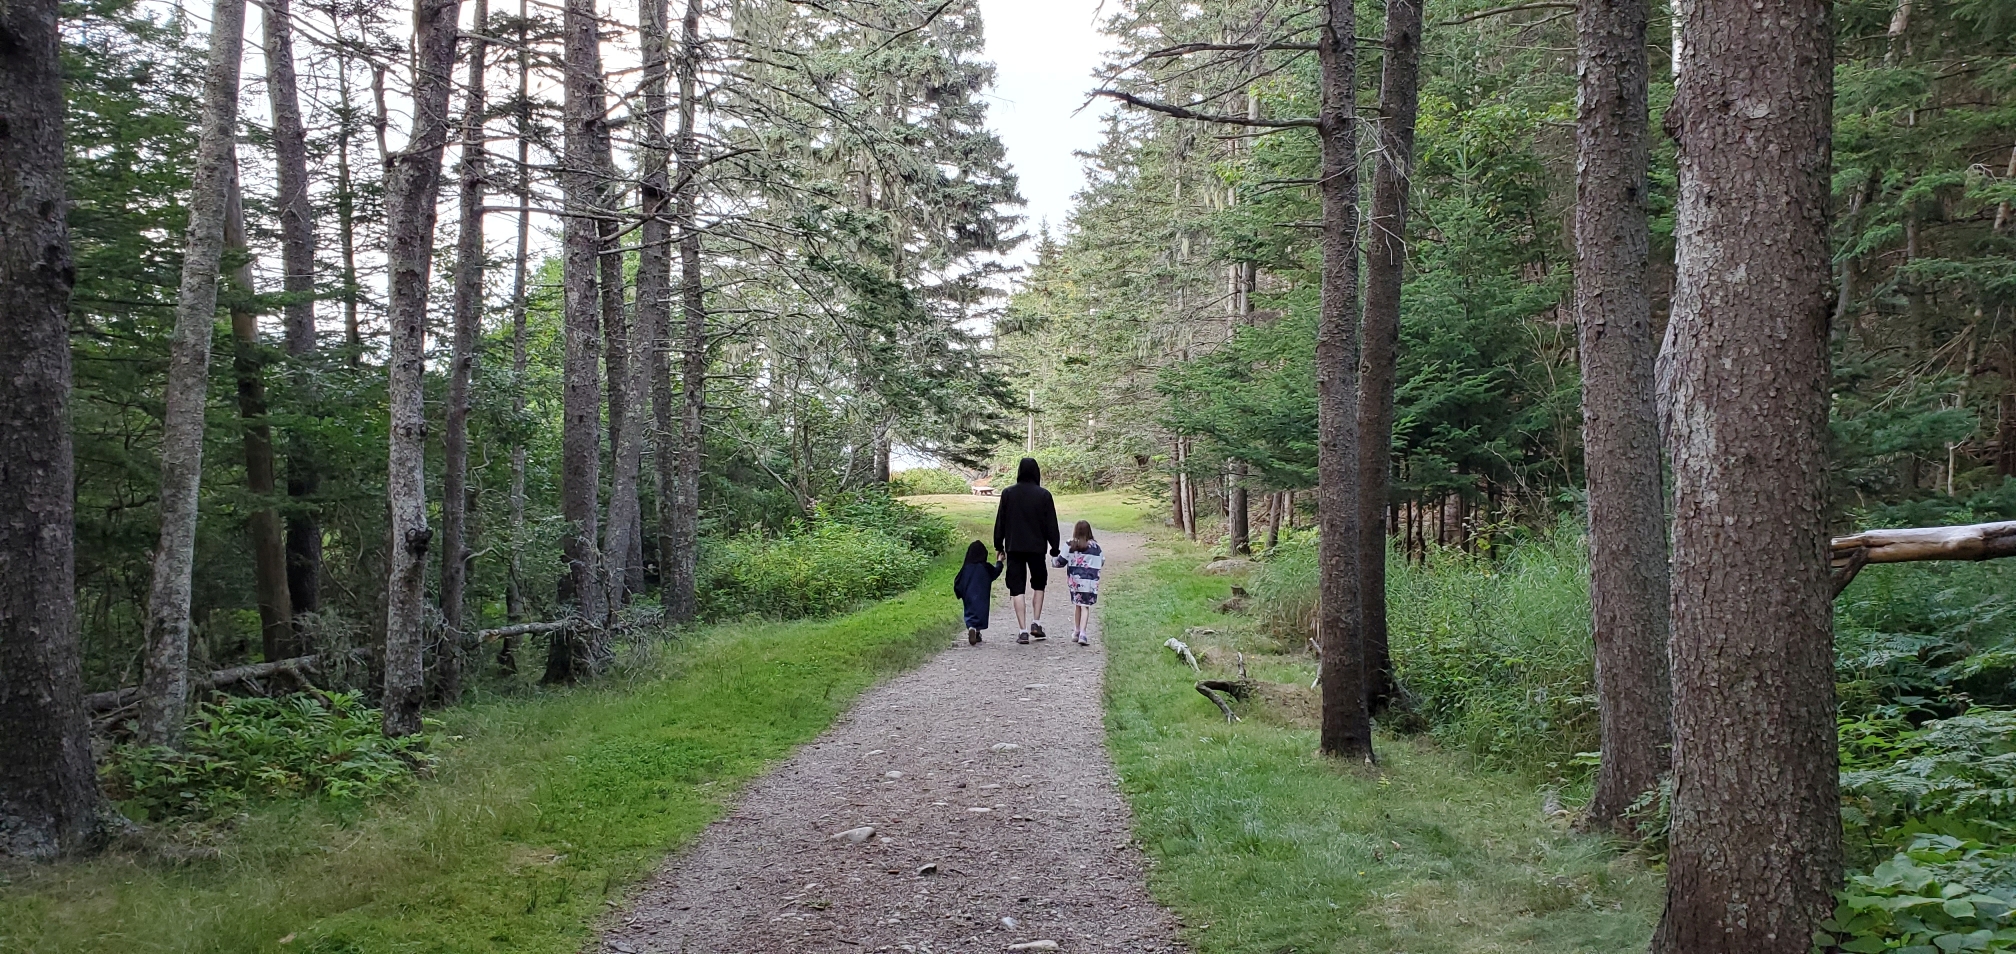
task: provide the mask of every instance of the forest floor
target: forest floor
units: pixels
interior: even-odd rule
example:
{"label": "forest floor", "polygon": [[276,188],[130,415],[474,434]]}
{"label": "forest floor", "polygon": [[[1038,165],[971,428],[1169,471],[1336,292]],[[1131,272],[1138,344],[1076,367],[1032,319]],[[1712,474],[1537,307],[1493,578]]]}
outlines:
{"label": "forest floor", "polygon": [[[839,725],[754,786],[730,815],[716,823],[691,851],[676,858],[613,921],[600,950],[617,954],[870,951],[977,952],[1048,940],[1066,951],[1175,951],[1176,919],[1148,898],[1142,861],[1105,747],[1102,696],[1105,650],[1095,614],[1090,648],[1070,640],[1071,607],[1059,571],[1052,569],[1045,613],[1049,640],[1017,645],[1015,617],[1000,583],[984,642],[969,647],[962,638],[930,662],[869,692]],[[1123,577],[1144,559],[1139,535],[1102,532],[1107,578]],[[1079,517],[1065,497],[1059,511],[1066,526]]]}

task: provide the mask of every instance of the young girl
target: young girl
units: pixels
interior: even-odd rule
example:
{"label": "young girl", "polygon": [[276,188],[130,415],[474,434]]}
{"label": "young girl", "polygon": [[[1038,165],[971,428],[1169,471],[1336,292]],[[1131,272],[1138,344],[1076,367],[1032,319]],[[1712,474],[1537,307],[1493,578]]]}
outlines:
{"label": "young girl", "polygon": [[1096,600],[1103,559],[1101,547],[1095,539],[1089,521],[1079,520],[1075,525],[1072,537],[1067,546],[1064,560],[1074,613],[1074,642],[1081,646],[1090,646],[1086,632]]}
{"label": "young girl", "polygon": [[969,646],[982,642],[981,631],[988,626],[992,582],[1003,572],[1003,563],[988,563],[986,546],[976,539],[969,546],[964,563],[954,582],[954,593],[962,602]]}

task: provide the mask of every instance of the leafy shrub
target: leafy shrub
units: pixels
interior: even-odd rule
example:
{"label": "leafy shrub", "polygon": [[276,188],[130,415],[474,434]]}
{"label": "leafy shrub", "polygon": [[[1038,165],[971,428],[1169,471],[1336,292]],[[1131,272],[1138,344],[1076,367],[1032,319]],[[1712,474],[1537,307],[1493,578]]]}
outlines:
{"label": "leafy shrub", "polygon": [[1109,455],[1078,447],[1046,447],[1037,449],[1033,454],[1014,449],[1004,450],[990,463],[993,485],[997,490],[1013,484],[1020,460],[1027,455],[1037,459],[1045,486],[1058,493],[1088,492],[1111,489],[1128,483],[1133,471]]}
{"label": "leafy shrub", "polygon": [[101,772],[108,795],[145,819],[212,816],[258,801],[314,795],[343,799],[363,799],[397,790],[433,764],[424,735],[391,740],[382,736],[380,711],[366,706],[358,692],[339,692],[268,698],[231,697],[198,707],[187,729],[184,751],[128,744],[114,747]]}
{"label": "leafy shrub", "polygon": [[1919,835],[1911,845],[1865,874],[1851,874],[1833,918],[1824,922],[1815,942],[1822,949],[1860,954],[1888,951],[1919,954],[1966,951],[2016,951],[2016,929],[2009,926],[2012,905],[2016,905],[2016,850],[1941,835]]}
{"label": "leafy shrub", "polygon": [[701,552],[699,590],[703,613],[714,618],[756,615],[787,619],[832,614],[862,601],[894,595],[915,585],[927,571],[932,557],[892,533],[825,520],[773,537],[755,533],[705,541]]}
{"label": "leafy shrub", "polygon": [[1926,830],[1963,835],[2005,836],[2016,823],[2016,710],[1977,708],[1963,715],[1913,726],[1899,708],[1891,708],[1841,722],[1844,821],[1871,839],[1885,838],[1885,832]]}
{"label": "leafy shrub", "polygon": [[936,556],[950,548],[953,531],[951,523],[940,515],[899,501],[879,489],[871,488],[852,492],[820,505],[815,512],[814,522],[876,531],[900,539],[908,546],[927,556]]}
{"label": "leafy shrub", "polygon": [[895,496],[906,496],[940,494],[971,494],[971,486],[965,477],[951,471],[939,468],[920,468],[898,472],[892,475],[889,485],[889,492]]}
{"label": "leafy shrub", "polygon": [[2016,560],[1978,563],[1941,562],[1869,567],[1843,594],[1837,614],[1837,676],[1844,704],[1858,712],[1911,696],[1923,697],[1935,708],[1950,713],[1964,710],[1969,704],[2016,705]]}

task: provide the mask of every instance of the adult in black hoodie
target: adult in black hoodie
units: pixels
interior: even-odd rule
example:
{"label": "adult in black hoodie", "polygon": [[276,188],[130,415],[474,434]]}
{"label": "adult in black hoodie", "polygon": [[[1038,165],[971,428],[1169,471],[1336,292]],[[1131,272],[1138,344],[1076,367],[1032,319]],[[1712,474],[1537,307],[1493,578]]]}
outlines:
{"label": "adult in black hoodie", "polygon": [[[1018,623],[1018,643],[1047,638],[1040,621],[1047,578],[1046,548],[1051,557],[1059,554],[1061,535],[1052,494],[1040,485],[1040,471],[1036,459],[1025,457],[1019,463],[1016,483],[1001,494],[994,530],[994,549],[1004,555],[1008,590]],[[1034,591],[1025,605],[1025,574],[1027,590]]]}

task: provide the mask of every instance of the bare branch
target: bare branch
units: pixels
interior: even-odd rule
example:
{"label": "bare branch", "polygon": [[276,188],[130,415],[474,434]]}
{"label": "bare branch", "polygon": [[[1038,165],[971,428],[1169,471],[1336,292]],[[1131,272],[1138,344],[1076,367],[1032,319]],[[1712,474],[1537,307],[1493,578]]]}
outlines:
{"label": "bare branch", "polygon": [[1149,100],[1121,91],[1103,87],[1091,93],[1095,97],[1104,96],[1138,107],[1180,118],[1232,125],[1279,129],[1288,128],[1315,128],[1318,124],[1317,119],[1307,118],[1272,119],[1201,113],[1180,106]]}
{"label": "bare branch", "polygon": [[1463,24],[1495,16],[1518,12],[1542,9],[1576,9],[1577,4],[1568,0],[1534,0],[1534,2],[1526,2],[1488,9],[1437,22],[1436,26],[1450,26]]}

